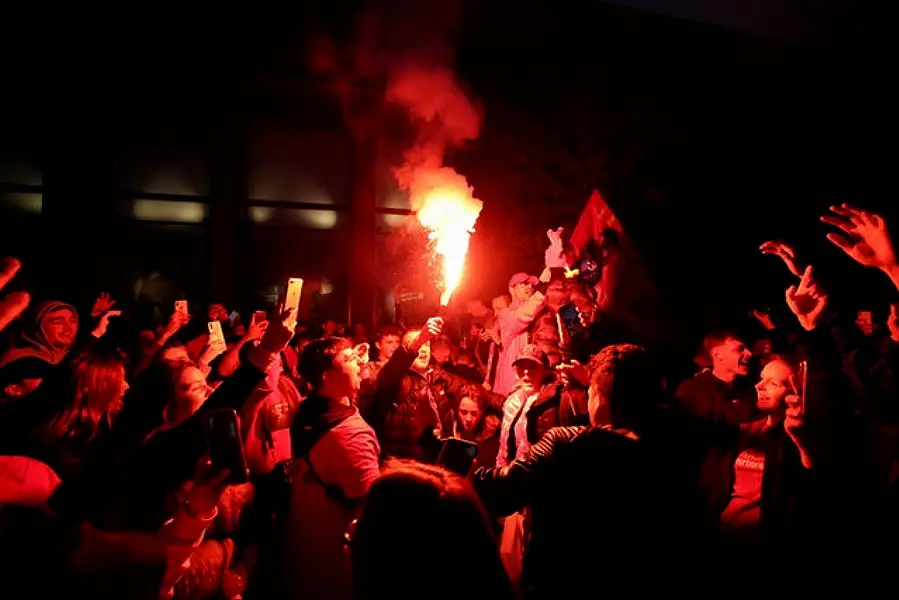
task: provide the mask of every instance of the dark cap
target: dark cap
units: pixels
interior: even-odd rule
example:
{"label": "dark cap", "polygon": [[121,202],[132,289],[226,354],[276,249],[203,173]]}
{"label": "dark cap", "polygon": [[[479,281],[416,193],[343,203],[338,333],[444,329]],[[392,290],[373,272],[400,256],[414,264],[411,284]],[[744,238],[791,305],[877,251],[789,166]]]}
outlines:
{"label": "dark cap", "polygon": [[527,345],[520,350],[513,364],[513,366],[521,362],[528,361],[534,362],[543,366],[547,367],[549,363],[547,355],[535,345],[531,344],[532,345]]}
{"label": "dark cap", "polygon": [[537,277],[527,274],[523,272],[520,272],[513,275],[510,279],[508,285],[509,288],[515,287],[516,285],[523,284],[527,283],[533,286],[537,285],[539,281]]}

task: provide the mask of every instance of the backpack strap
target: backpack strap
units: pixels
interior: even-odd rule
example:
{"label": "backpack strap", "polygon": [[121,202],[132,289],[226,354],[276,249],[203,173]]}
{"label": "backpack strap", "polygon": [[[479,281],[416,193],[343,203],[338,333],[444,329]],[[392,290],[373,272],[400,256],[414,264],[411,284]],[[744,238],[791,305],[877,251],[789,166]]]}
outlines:
{"label": "backpack strap", "polygon": [[319,397],[311,396],[302,401],[291,426],[292,458],[279,462],[270,473],[262,477],[259,483],[264,487],[264,494],[257,494],[257,501],[264,497],[262,512],[268,515],[261,553],[264,557],[254,578],[262,597],[279,597],[280,568],[286,547],[287,523],[290,513],[293,482],[297,467],[296,462],[305,459],[311,474],[325,489],[328,496],[346,503],[350,502],[337,487],[323,482],[316,472],[309,458],[309,452],[328,432],[354,414],[356,410]]}

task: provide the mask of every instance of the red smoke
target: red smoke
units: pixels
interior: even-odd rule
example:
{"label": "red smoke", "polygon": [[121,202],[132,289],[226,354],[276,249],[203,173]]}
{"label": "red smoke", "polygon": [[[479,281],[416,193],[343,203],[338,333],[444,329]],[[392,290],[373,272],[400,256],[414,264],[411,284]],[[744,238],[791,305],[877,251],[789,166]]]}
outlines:
{"label": "red smoke", "polygon": [[386,100],[407,108],[418,130],[416,141],[403,155],[403,164],[393,171],[398,184],[409,193],[410,202],[422,226],[428,231],[434,252],[442,258],[441,303],[445,307],[463,278],[470,238],[483,205],[474,197],[465,177],[443,164],[446,150],[479,136],[481,114],[463,92],[449,69],[417,66],[393,70],[386,92]]}
{"label": "red smoke", "polygon": [[410,192],[413,209],[418,210],[421,198],[416,192],[416,179],[424,177],[429,179],[442,168],[446,151],[478,137],[482,118],[481,111],[460,88],[452,72],[446,67],[427,67],[416,65],[396,69],[391,72],[385,99],[408,110],[418,130],[416,141],[403,155],[403,164],[395,170],[395,177],[400,187]]}

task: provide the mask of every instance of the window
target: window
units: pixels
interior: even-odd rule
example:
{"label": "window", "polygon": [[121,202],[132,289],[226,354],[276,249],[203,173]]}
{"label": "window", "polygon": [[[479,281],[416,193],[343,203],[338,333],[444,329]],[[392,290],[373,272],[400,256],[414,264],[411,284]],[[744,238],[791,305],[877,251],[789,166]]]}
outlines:
{"label": "window", "polygon": [[334,210],[316,209],[302,209],[281,207],[251,206],[248,210],[248,215],[251,222],[258,225],[269,226],[290,226],[308,229],[327,230],[337,229],[344,223],[343,213]]}
{"label": "window", "polygon": [[383,208],[392,209],[411,210],[411,206],[408,194],[395,189],[388,190],[388,193],[378,195],[378,207]]}
{"label": "window", "polygon": [[143,199],[135,199],[125,204],[130,212],[127,216],[140,221],[189,224],[196,224],[203,223],[208,215],[208,207],[205,203],[185,201],[170,201]]}
{"label": "window", "polygon": [[376,217],[376,225],[379,231],[385,232],[396,229],[402,226],[411,215],[403,214],[379,213]]}
{"label": "window", "polygon": [[23,214],[40,215],[42,210],[42,193],[0,192],[0,210]]}
{"label": "window", "polygon": [[41,186],[43,182],[42,173],[40,166],[36,161],[20,154],[5,154],[0,154],[0,184],[10,184],[20,186],[33,186],[37,187]]}
{"label": "window", "polygon": [[251,132],[249,164],[249,197],[251,201],[274,201],[306,204],[345,205],[349,203],[351,191],[350,186],[351,148],[350,142],[343,133],[332,131],[305,131],[283,126],[255,125]]}
{"label": "window", "polygon": [[206,196],[209,192],[208,167],[208,147],[198,132],[185,129],[170,128],[158,133],[145,134],[122,143],[115,153],[111,164],[111,184],[115,190],[139,194],[165,194],[189,196]]}

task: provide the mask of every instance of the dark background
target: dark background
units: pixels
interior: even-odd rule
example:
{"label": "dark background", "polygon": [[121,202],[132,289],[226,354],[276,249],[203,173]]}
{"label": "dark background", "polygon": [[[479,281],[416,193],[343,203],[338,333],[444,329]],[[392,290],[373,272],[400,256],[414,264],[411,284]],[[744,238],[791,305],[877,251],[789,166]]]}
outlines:
{"label": "dark background", "polygon": [[[752,307],[780,303],[788,280],[777,260],[756,251],[764,239],[785,238],[814,263],[839,305],[886,311],[871,295],[892,293],[884,277],[855,267],[826,241],[818,217],[830,203],[849,201],[893,217],[896,119],[894,17],[862,3],[821,2],[801,13],[788,3],[753,3],[754,10],[722,11],[721,3],[632,1],[619,3],[467,2],[434,9],[411,3],[306,3],[198,11],[157,6],[130,12],[31,8],[6,14],[0,50],[5,83],[0,114],[0,249],[27,261],[20,284],[43,294],[83,300],[102,288],[126,298],[138,277],[160,271],[177,294],[250,306],[292,274],[333,285],[328,298],[318,297],[321,312],[344,318],[357,263],[349,223],[359,223],[355,186],[361,171],[357,139],[343,117],[335,80],[308,69],[308,41],[325,36],[346,49],[358,42],[360,13],[389,31],[385,44],[443,53],[485,114],[481,138],[452,153],[448,161],[467,177],[485,206],[473,242],[464,294],[488,296],[501,292],[511,272],[539,269],[548,226],[573,226],[592,189],[599,188],[635,240],[670,311],[697,328],[743,316]],[[390,189],[388,166],[398,141],[385,126],[374,159],[377,182],[374,218],[381,262],[385,240],[407,205]],[[137,220],[134,200],[187,204],[194,223]],[[360,97],[378,105],[378,75],[356,81]],[[393,284],[390,268],[373,274],[382,294]]]}

